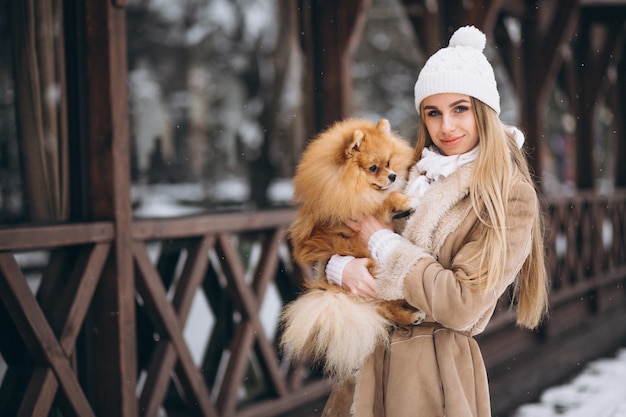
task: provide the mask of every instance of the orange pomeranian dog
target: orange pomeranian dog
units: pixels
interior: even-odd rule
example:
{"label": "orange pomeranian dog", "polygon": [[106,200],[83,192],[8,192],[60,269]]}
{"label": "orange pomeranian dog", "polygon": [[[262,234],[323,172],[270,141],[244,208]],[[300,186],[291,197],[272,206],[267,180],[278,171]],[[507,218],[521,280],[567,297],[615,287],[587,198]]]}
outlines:
{"label": "orange pomeranian dog", "polygon": [[[414,208],[414,200],[400,192],[404,187],[413,156],[413,148],[392,131],[387,120],[381,119],[377,124],[364,120],[349,119],[335,124],[312,141],[304,152],[293,179],[295,202],[299,205],[296,218],[289,231],[295,261],[305,265],[317,265],[322,272],[327,261],[335,254],[366,258],[370,257],[369,251],[345,224],[345,220],[356,219],[372,213],[384,223],[390,223],[393,217],[406,213]],[[365,300],[355,296],[339,286],[328,283],[324,275],[305,283],[305,289],[299,297],[284,308],[281,317],[282,330],[281,347],[286,354],[297,360],[323,363],[325,373],[340,380],[351,377],[377,345],[388,343],[390,325],[418,324],[425,316],[402,300],[393,301]],[[370,258],[368,268],[374,277],[376,272],[375,261]]]}

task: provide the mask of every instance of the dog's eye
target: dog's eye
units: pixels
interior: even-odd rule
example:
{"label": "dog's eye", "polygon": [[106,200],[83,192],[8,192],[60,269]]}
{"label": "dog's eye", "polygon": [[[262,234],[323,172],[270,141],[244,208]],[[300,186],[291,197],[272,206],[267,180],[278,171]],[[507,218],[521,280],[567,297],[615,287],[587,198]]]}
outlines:
{"label": "dog's eye", "polygon": [[377,165],[373,165],[368,168],[368,170],[373,173],[374,173],[378,171],[378,167]]}
{"label": "dog's eye", "polygon": [[390,161],[387,161],[386,166],[388,169],[390,165]]}

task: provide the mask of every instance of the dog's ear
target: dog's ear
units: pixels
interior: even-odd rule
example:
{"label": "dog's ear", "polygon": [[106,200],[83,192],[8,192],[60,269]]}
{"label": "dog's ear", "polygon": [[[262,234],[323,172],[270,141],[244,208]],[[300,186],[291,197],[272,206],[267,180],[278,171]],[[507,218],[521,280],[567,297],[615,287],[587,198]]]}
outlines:
{"label": "dog's ear", "polygon": [[383,133],[390,133],[391,131],[391,129],[389,121],[386,119],[380,119],[377,124],[376,126],[379,131]]}
{"label": "dog's ear", "polygon": [[365,136],[363,131],[357,128],[353,133],[351,138],[349,142],[349,146],[346,147],[346,157],[350,158],[354,153],[359,152],[362,142]]}

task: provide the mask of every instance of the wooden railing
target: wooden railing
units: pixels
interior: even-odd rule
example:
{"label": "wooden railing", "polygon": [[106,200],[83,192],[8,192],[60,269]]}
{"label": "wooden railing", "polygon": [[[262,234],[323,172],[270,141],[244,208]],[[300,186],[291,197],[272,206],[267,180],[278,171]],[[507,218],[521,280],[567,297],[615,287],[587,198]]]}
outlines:
{"label": "wooden railing", "polygon": [[[550,223],[551,233],[549,241],[550,254],[549,271],[553,279],[551,303],[554,307],[580,297],[592,291],[606,291],[625,279],[626,275],[626,192],[622,190],[611,195],[595,195],[591,193],[581,193],[572,198],[552,199],[550,206]],[[603,297],[595,297],[595,302],[603,303],[607,300]],[[594,309],[602,309],[608,306],[597,304]]]}
{"label": "wooden railing", "polygon": [[[327,395],[331,384],[312,369],[294,365],[282,357],[275,344],[278,337],[277,320],[282,305],[296,297],[304,271],[292,262],[285,235],[294,214],[290,209],[250,213],[222,214],[167,220],[134,220],[130,248],[135,267],[137,358],[137,399],[140,416],[156,416],[161,408],[170,412],[183,410],[201,416],[275,416]],[[66,411],[68,415],[98,416],[90,402],[80,364],[109,358],[91,358],[88,344],[80,343],[102,272],[107,266],[116,231],[109,222],[0,230],[0,352],[6,368],[0,387],[0,415],[47,416],[54,407]],[[488,367],[496,368],[509,359],[558,337],[571,325],[572,317],[592,316],[626,303],[626,190],[607,195],[579,194],[574,197],[549,200],[548,268],[552,277],[551,316],[540,332],[525,332],[514,327],[512,315],[504,302],[480,340]],[[44,267],[34,274],[19,261],[23,252],[42,251],[47,255]]]}
{"label": "wooden railing", "polygon": [[[202,416],[250,416],[273,415],[290,410],[294,405],[325,394],[330,384],[302,367],[294,367],[283,361],[276,347],[278,315],[283,304],[293,299],[299,288],[296,277],[302,274],[292,262],[285,237],[286,229],[293,217],[293,212],[280,210],[255,214],[220,215],[186,219],[135,222],[133,254],[137,265],[136,286],[143,303],[138,322],[151,322],[152,328],[143,328],[139,335],[141,366],[146,382],[140,393],[140,410],[147,415],[155,415],[159,407],[168,404],[168,379],[176,381],[187,404],[197,404]],[[182,335],[193,298],[201,293],[214,320],[213,326],[205,325],[196,330],[206,334],[207,345],[201,352],[196,366]],[[148,246],[160,241],[160,251],[155,261],[150,260]],[[270,314],[260,312],[264,305],[270,308]],[[159,342],[153,342],[154,331],[158,334]],[[173,401],[171,407],[180,407],[180,402]],[[268,321],[261,323],[261,315]]]}
{"label": "wooden railing", "polygon": [[[131,248],[136,270],[134,275],[137,304],[137,361],[139,377],[138,398],[140,415],[156,416],[161,407],[171,410],[187,409],[203,416],[246,416],[275,415],[328,392],[330,383],[302,366],[294,366],[283,359],[276,347],[278,315],[284,303],[293,299],[299,290],[299,280],[309,272],[292,263],[284,233],[294,217],[291,209],[257,213],[224,214],[169,220],[141,220],[133,223]],[[80,416],[96,416],[79,381],[76,364],[84,360],[108,360],[104,358],[89,358],[89,351],[76,351],[76,343],[106,263],[114,236],[113,224],[95,223],[0,230],[0,351],[7,367],[0,390],[0,415],[47,416],[59,390],[65,408]],[[21,254],[34,250],[46,252],[48,259],[37,279],[27,279],[18,262]],[[194,302],[204,304],[205,319],[191,329],[195,342],[203,332],[204,346],[193,346],[185,337],[185,328]],[[261,310],[269,307],[268,323],[261,323]],[[29,289],[28,282],[36,282],[36,294]]]}
{"label": "wooden railing", "polygon": [[[114,236],[112,227],[108,224],[92,224],[16,230],[5,230],[0,233],[0,332],[0,351],[7,367],[0,389],[0,409],[3,415],[47,415],[58,390],[76,415],[87,416],[94,415],[72,366],[77,338],[110,248],[110,243]],[[51,248],[48,264],[40,278],[36,299],[16,259],[20,250]],[[71,250],[73,260],[69,260],[69,252],[59,248],[66,245],[81,245]]]}
{"label": "wooden railing", "polygon": [[514,325],[514,318],[505,296],[500,300],[501,304],[484,333],[477,337],[488,369],[494,413],[506,411],[524,402],[533,400],[547,387],[561,382],[569,377],[591,358],[610,353],[615,348],[626,343],[626,327],[622,325],[626,313],[626,190],[620,190],[608,195],[581,193],[571,197],[553,198],[547,199],[547,269],[551,279],[550,310],[548,318],[537,331],[522,330]]}

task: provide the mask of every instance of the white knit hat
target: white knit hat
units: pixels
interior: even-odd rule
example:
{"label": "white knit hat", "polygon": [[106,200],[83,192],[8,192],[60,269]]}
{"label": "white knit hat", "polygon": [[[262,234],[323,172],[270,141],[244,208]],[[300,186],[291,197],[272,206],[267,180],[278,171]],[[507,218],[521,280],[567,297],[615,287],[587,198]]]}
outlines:
{"label": "white knit hat", "polygon": [[458,29],[450,38],[449,46],[438,51],[429,58],[420,73],[414,88],[415,106],[419,115],[420,105],[423,99],[429,96],[440,93],[453,93],[469,95],[483,102],[500,114],[500,100],[493,69],[483,53],[486,43],[486,35],[474,26],[466,26]]}

